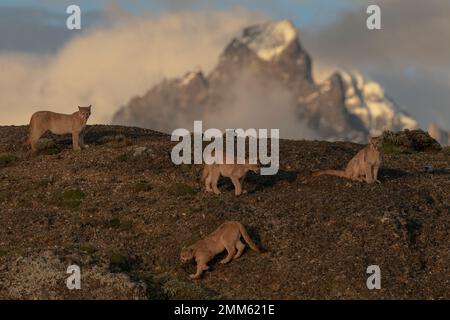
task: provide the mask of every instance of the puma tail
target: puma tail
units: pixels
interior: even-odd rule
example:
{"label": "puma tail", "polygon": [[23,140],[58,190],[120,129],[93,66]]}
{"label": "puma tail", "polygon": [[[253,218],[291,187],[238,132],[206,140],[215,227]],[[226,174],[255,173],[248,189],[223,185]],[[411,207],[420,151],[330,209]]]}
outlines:
{"label": "puma tail", "polygon": [[340,177],[347,178],[347,175],[345,171],[343,170],[321,170],[319,171],[313,172],[312,175],[313,176],[329,175],[336,176]]}
{"label": "puma tail", "polygon": [[257,245],[254,243],[248,234],[246,230],[242,224],[238,222],[237,221],[239,228],[240,232],[242,236],[247,243],[250,247],[253,250],[257,252],[261,252]]}

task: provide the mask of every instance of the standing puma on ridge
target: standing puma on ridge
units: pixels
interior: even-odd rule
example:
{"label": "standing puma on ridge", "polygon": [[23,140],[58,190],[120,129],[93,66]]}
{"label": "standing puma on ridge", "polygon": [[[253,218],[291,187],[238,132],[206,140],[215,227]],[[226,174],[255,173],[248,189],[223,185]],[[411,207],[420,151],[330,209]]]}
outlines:
{"label": "standing puma on ridge", "polygon": [[80,150],[85,147],[84,140],[85,129],[87,121],[91,114],[91,106],[86,107],[78,107],[80,110],[70,115],[56,113],[48,111],[39,111],[33,114],[30,121],[28,136],[24,144],[31,145],[32,152],[36,152],[38,150],[37,146],[37,142],[42,135],[48,131],[54,134],[59,135],[72,134],[73,150]]}
{"label": "standing puma on ridge", "polygon": [[[238,196],[242,194],[242,184],[245,177],[248,171],[252,171],[258,174],[260,169],[258,164],[251,164],[246,159],[246,163],[242,164],[238,164],[235,157],[233,164],[225,164],[227,163],[220,164],[216,163],[210,164],[205,163],[203,169],[202,173],[201,182],[204,183],[207,192],[214,192],[216,195],[221,193],[217,186],[218,181],[221,175],[225,177],[229,177],[234,185],[235,191],[235,195]],[[212,155],[214,158],[214,153]]]}
{"label": "standing puma on ridge", "polygon": [[378,179],[378,172],[382,161],[381,154],[379,150],[381,143],[380,137],[375,137],[370,139],[369,144],[357,153],[349,162],[344,170],[322,170],[312,173],[313,176],[328,175],[332,175],[358,181],[365,182],[370,184],[375,182],[380,183]]}

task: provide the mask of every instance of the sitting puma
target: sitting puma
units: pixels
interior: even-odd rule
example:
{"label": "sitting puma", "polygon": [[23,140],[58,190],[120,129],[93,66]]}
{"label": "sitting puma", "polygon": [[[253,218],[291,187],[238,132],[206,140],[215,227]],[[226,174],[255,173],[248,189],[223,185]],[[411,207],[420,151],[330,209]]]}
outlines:
{"label": "sitting puma", "polygon": [[31,145],[32,152],[37,152],[37,142],[42,135],[48,131],[54,134],[59,135],[72,134],[73,150],[80,150],[85,147],[84,140],[85,129],[87,121],[91,114],[91,106],[86,107],[78,107],[80,110],[70,115],[56,113],[48,111],[40,111],[33,114],[30,121],[28,139],[23,143]]}
{"label": "sitting puma", "polygon": [[226,249],[228,254],[220,263],[225,264],[240,257],[245,249],[245,245],[240,240],[241,235],[254,251],[260,252],[259,249],[249,236],[244,227],[241,223],[234,221],[228,221],[219,226],[218,228],[204,239],[187,248],[183,248],[180,255],[180,259],[182,263],[186,263],[195,258],[197,265],[197,269],[195,274],[190,275],[190,279],[198,279],[204,271],[209,269],[207,263],[214,258],[214,256]]}
{"label": "sitting puma", "polygon": [[233,164],[218,164],[214,163],[209,165],[208,164],[204,164],[202,176],[201,180],[205,185],[207,193],[212,191],[216,194],[220,194],[220,190],[218,189],[217,185],[220,175],[230,178],[235,188],[235,195],[238,196],[242,194],[242,184],[245,177],[248,171],[252,171],[258,173],[260,169],[258,164],[248,164],[250,163],[240,164],[235,163]]}
{"label": "sitting puma", "polygon": [[381,152],[380,154],[381,138],[379,137],[374,137],[370,139],[369,144],[357,153],[349,162],[344,170],[332,170],[330,169],[313,172],[312,176],[328,175],[332,175],[345,178],[356,181],[365,182],[370,184],[376,182],[381,183],[378,179],[378,174],[382,161]]}

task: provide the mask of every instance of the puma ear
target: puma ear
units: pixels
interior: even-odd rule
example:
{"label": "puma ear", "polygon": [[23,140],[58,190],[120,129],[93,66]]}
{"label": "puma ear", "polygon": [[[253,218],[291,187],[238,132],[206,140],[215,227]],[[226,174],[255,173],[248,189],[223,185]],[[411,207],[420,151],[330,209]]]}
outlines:
{"label": "puma ear", "polygon": [[78,107],[79,111],[81,111],[81,107],[79,105]]}
{"label": "puma ear", "polygon": [[92,107],[92,106],[93,105],[89,105],[88,107],[90,111]]}

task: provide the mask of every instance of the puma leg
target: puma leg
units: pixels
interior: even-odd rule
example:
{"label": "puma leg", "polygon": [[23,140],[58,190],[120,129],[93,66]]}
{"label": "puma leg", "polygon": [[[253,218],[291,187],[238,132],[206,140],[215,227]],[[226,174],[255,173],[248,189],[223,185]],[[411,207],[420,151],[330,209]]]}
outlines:
{"label": "puma leg", "polygon": [[374,182],[374,179],[372,175],[372,169],[371,165],[367,164],[365,167],[366,182],[370,184]]}
{"label": "puma leg", "polygon": [[213,191],[211,187],[212,181],[211,177],[211,173],[208,173],[207,177],[205,179],[205,187],[207,192],[211,192]]}
{"label": "puma leg", "polygon": [[242,194],[242,189],[241,184],[239,180],[240,179],[234,176],[232,176],[231,179],[233,184],[235,188],[235,195],[238,196]]}
{"label": "puma leg", "polygon": [[34,153],[38,152],[38,145],[37,143],[39,139],[40,138],[30,137],[29,141],[30,143],[32,153]]}
{"label": "puma leg", "polygon": [[38,150],[38,142],[40,138],[46,131],[47,130],[43,130],[38,132],[34,131],[35,132],[30,131],[29,138],[29,142],[31,147],[32,153],[36,153]]}
{"label": "puma leg", "polygon": [[88,148],[89,146],[85,144],[84,140],[86,131],[86,129],[85,129],[81,131],[79,135],[79,144],[82,150],[83,149]]}
{"label": "puma leg", "polygon": [[236,244],[236,246],[237,252],[233,258],[234,259],[238,259],[242,254],[245,248],[245,244],[243,244],[239,239]]}
{"label": "puma leg", "polygon": [[233,258],[235,256],[236,250],[235,246],[233,245],[229,245],[229,244],[225,246],[228,253],[228,254],[224,259],[219,262],[222,264],[226,264],[230,262]]}
{"label": "puma leg", "polygon": [[373,169],[373,177],[375,182],[381,184],[381,182],[378,178],[378,176],[379,166],[374,166]]}
{"label": "puma leg", "polygon": [[79,134],[81,133],[77,132],[73,132],[72,135],[73,149],[80,152],[81,148],[79,141]]}
{"label": "puma leg", "polygon": [[244,189],[244,182],[246,175],[245,173],[239,180],[242,190],[243,193],[247,193],[246,192]]}
{"label": "puma leg", "polygon": [[213,177],[211,177],[211,181],[213,192],[217,195],[221,193],[217,186],[220,175],[219,174],[215,174],[212,172],[209,174]]}
{"label": "puma leg", "polygon": [[199,279],[202,273],[210,268],[202,261],[203,262],[198,262],[197,267],[196,273],[195,274],[191,274],[190,277],[192,279]]}

